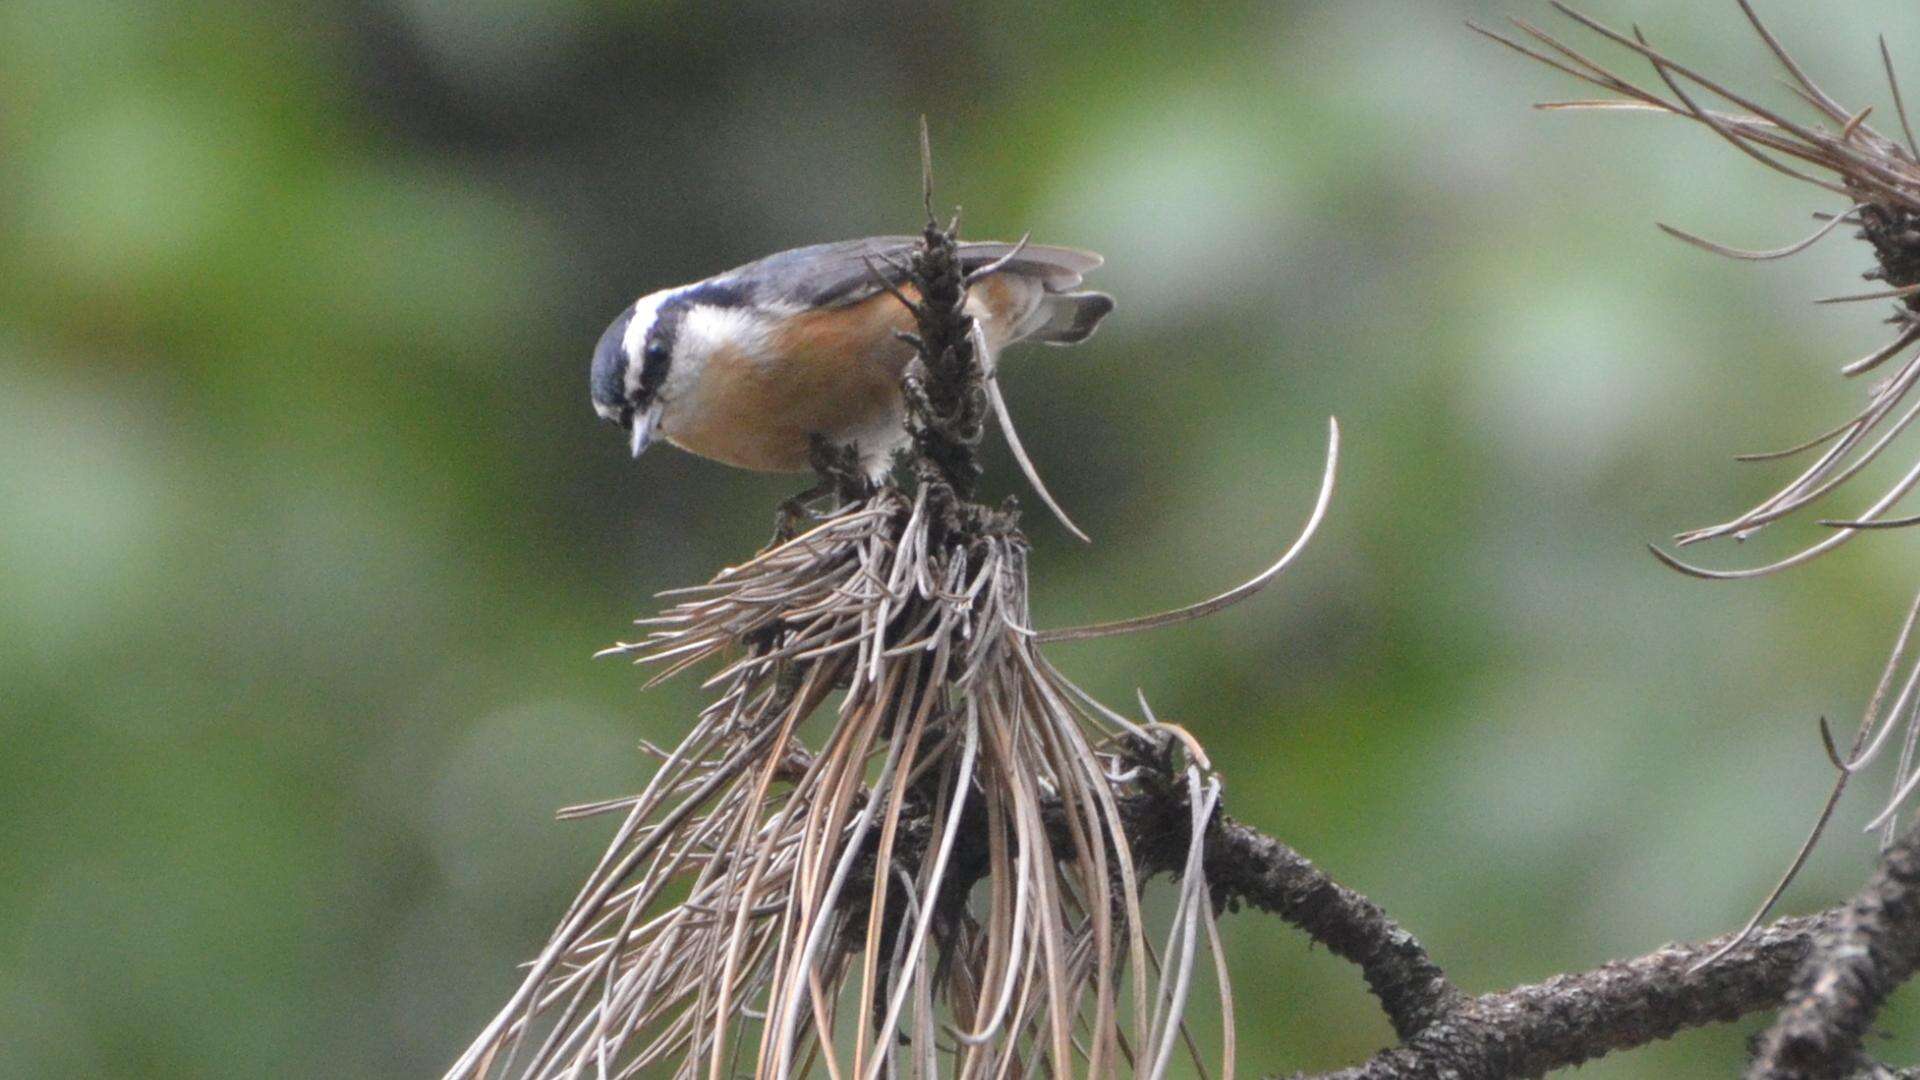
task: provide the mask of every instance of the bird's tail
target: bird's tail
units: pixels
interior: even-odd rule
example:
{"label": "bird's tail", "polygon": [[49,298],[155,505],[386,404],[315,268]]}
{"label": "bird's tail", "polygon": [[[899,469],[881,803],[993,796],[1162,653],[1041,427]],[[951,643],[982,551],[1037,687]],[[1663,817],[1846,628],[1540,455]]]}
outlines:
{"label": "bird's tail", "polygon": [[1093,291],[1062,293],[1048,293],[1042,299],[1039,314],[1041,321],[1027,336],[1030,340],[1059,345],[1075,344],[1089,338],[1100,323],[1114,308],[1114,301],[1109,295]]}

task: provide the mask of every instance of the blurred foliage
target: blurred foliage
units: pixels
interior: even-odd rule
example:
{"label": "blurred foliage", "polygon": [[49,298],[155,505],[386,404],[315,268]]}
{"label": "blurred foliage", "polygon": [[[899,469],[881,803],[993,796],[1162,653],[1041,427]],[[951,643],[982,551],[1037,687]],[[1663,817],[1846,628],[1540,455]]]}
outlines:
{"label": "blurred foliage", "polygon": [[[604,823],[556,825],[551,809],[637,787],[642,737],[669,742],[701,700],[692,680],[640,696],[635,672],[589,658],[664,588],[695,581],[759,544],[795,478],[743,474],[663,449],[635,464],[586,407],[585,357],[605,322],[633,296],[783,247],[915,225],[914,118],[932,117],[943,202],[964,204],[967,234],[1087,245],[1110,257],[1097,279],[1123,306],[1091,347],[1013,356],[1007,388],[1036,460],[1097,543],[1087,549],[1031,516],[1041,624],[1119,616],[1203,596],[1261,566],[1308,508],[1327,414],[1343,418],[1348,450],[1334,515],[1303,563],[1260,599],[1203,626],[1058,649],[1065,670],[1115,703],[1138,689],[1213,747],[1234,813],[1285,838],[1415,928],[1465,988],[1486,991],[1736,925],[1786,860],[1828,779],[1813,719],[1856,715],[1913,582],[1911,539],[1879,535],[1791,577],[1732,587],[1677,579],[1644,556],[1644,541],[1739,510],[1784,470],[1727,461],[1825,428],[1857,394],[1832,368],[1877,343],[1874,314],[1803,303],[1851,287],[1868,253],[1839,240],[1785,266],[1735,267],[1657,236],[1654,217],[1753,247],[1785,242],[1826,202],[1675,123],[1528,112],[1571,87],[1466,33],[1461,17],[1545,16],[1544,4],[1362,2],[969,7],[375,1],[322,6],[15,0],[0,8],[0,812],[0,1068],[11,1076],[433,1075],[497,1005],[604,839]],[[1359,1059],[1390,1037],[1354,973],[1270,920],[1230,919],[1249,1069],[1321,1068]],[[1920,32],[1904,4],[1767,5],[1776,28],[1844,101],[1880,101],[1874,34],[1914,71]],[[1593,0],[1593,10],[1749,87],[1773,77],[1732,5]],[[1727,1074],[1751,1021],[1587,1068],[1605,1078]],[[1803,911],[1850,893],[1872,865],[1871,841],[1841,828],[1787,904]],[[1890,1059],[1920,1056],[1912,1006],[1887,1017]],[[1880,789],[1863,783],[1842,814],[1859,824]],[[1019,490],[998,454],[994,495]]]}

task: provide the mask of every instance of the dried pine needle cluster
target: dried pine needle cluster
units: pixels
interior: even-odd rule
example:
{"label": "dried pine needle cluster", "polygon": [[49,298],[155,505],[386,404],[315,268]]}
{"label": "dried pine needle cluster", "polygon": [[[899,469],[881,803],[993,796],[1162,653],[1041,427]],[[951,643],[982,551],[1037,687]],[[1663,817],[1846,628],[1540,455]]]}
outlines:
{"label": "dried pine needle cluster", "polygon": [[[993,389],[991,364],[973,368],[986,387],[954,386],[930,410],[925,386],[942,387],[940,364],[974,362],[967,321],[953,319],[965,289],[934,287],[952,268],[952,233],[929,226],[913,280],[948,312],[919,309],[921,366],[908,395],[921,411],[914,492],[884,486],[703,586],[681,590],[640,641],[611,649],[659,669],[655,682],[704,663],[722,665],[706,684],[717,696],[639,795],[568,812],[621,816],[613,841],[509,1001],[452,1068],[449,1077],[887,1077],[1166,1076],[1179,1057],[1209,1074],[1182,1018],[1206,953],[1226,1016],[1220,1075],[1232,1076],[1231,997],[1200,843],[1190,843],[1166,914],[1149,921],[1125,809],[1151,788],[1158,805],[1185,805],[1185,836],[1204,836],[1221,793],[1199,746],[1176,726],[1132,721],[1096,703],[1041,655],[1043,641],[1120,632],[1201,615],[1257,590],[1292,560],[1323,517],[1331,491],[1333,454],[1308,528],[1275,566],[1239,589],[1183,611],[1111,626],[1041,634],[1028,628],[1028,546],[1009,515],[965,502],[972,458],[950,446],[928,453],[950,421],[969,428]],[[808,746],[808,720],[819,715],[830,729]]]}
{"label": "dried pine needle cluster", "polygon": [[[1920,165],[1902,104],[1898,112],[1906,144],[1885,137],[1868,120],[1873,109],[1847,110],[1813,83],[1744,0],[1740,3],[1762,40],[1788,72],[1788,86],[1819,118],[1801,124],[1665,56],[1636,27],[1629,36],[1561,4],[1554,6],[1584,27],[1639,54],[1650,63],[1666,91],[1645,87],[1617,74],[1538,27],[1516,20],[1525,41],[1490,33],[1496,40],[1617,96],[1609,99],[1550,103],[1543,108],[1582,110],[1639,110],[1671,114],[1697,121],[1750,157],[1779,172],[1831,192],[1848,203],[1842,210],[1821,214],[1826,223],[1802,241],[1772,251],[1746,251],[1714,243],[1663,224],[1668,233],[1717,254],[1741,260],[1772,260],[1797,254],[1846,224],[1872,244],[1880,266],[1866,276],[1887,283],[1886,289],[1823,299],[1822,304],[1897,299],[1890,342],[1839,369],[1847,378],[1866,374],[1904,356],[1894,373],[1871,387],[1866,405],[1851,418],[1816,438],[1783,451],[1742,456],[1746,461],[1773,461],[1821,450],[1812,463],[1767,499],[1730,521],[1681,533],[1677,541],[1683,546],[1723,537],[1743,539],[1833,493],[1878,457],[1920,412],[1920,407],[1900,408],[1920,375],[1920,357],[1909,350],[1920,341]],[[1846,542],[1860,530],[1920,523],[1920,519],[1887,519],[1885,513],[1920,480],[1917,466],[1855,515],[1826,521],[1834,535],[1777,563],[1738,571],[1708,571],[1668,558],[1669,565],[1698,577],[1753,578],[1804,563]],[[1896,105],[1902,101],[1882,42],[1882,53]],[[1709,107],[1715,98],[1742,111],[1734,114]]]}
{"label": "dried pine needle cluster", "polygon": [[[1119,972],[1152,970],[1138,883],[1115,800],[1125,795],[1123,740],[1151,741],[1149,732],[1097,706],[1039,656],[1027,633],[1026,544],[1010,527],[946,530],[923,485],[912,500],[889,489],[688,594],[628,650],[667,674],[745,648],[709,682],[719,695],[639,797],[578,810],[625,814],[615,841],[520,991],[456,1070],[466,1075],[634,1075],[659,1064],[680,1076],[703,1075],[1028,1075],[1042,1063],[1055,1075],[1106,1075],[1134,1054],[1163,1068],[1180,1031],[1182,995],[1200,949],[1219,947],[1197,862],[1181,882],[1161,979],[1137,978],[1126,995]],[[838,692],[837,722],[816,753],[800,746],[800,725]],[[1218,785],[1196,773],[1195,814],[1209,816]],[[555,1016],[541,1039],[514,1052],[542,1013]],[[1120,1014],[1130,1012],[1134,1043],[1122,1040]]]}
{"label": "dried pine needle cluster", "polygon": [[[1682,533],[1675,539],[1681,547],[1720,538],[1747,539],[1767,526],[1813,506],[1844,487],[1884,454],[1920,414],[1920,404],[1907,401],[1920,379],[1920,168],[1920,154],[1884,39],[1879,49],[1900,133],[1896,140],[1869,122],[1873,108],[1846,108],[1815,84],[1746,0],[1738,2],[1760,42],[1784,70],[1785,84],[1809,119],[1797,120],[1672,59],[1651,44],[1638,27],[1623,33],[1559,2],[1552,6],[1590,33],[1629,50],[1650,65],[1658,86],[1629,79],[1536,25],[1514,19],[1512,36],[1475,28],[1502,44],[1613,95],[1600,100],[1553,102],[1540,107],[1567,110],[1634,110],[1673,115],[1699,123],[1745,155],[1768,168],[1827,191],[1839,200],[1818,229],[1797,243],[1766,252],[1735,249],[1662,224],[1666,233],[1717,254],[1739,260],[1773,260],[1797,255],[1844,225],[1871,245],[1878,266],[1864,276],[1885,287],[1825,298],[1821,304],[1893,300],[1891,340],[1839,369],[1846,378],[1890,370],[1868,389],[1864,406],[1841,424],[1793,448],[1739,458],[1766,463],[1812,454],[1811,461],[1774,493],[1732,520]],[[1896,813],[1920,785],[1920,652],[1916,652],[1913,631],[1920,604],[1915,600],[1850,747],[1843,754],[1822,723],[1822,734],[1839,777],[1817,823],[1780,888],[1797,872],[1827,823],[1849,777],[1871,763],[1890,743],[1900,743],[1893,796],[1870,826],[1892,831]],[[1920,461],[1857,510],[1819,520],[1832,534],[1778,562],[1732,571],[1702,569],[1654,548],[1662,562],[1688,575],[1723,580],[1759,577],[1812,561],[1866,531],[1920,525],[1920,517],[1889,517],[1891,511],[1920,481]]]}

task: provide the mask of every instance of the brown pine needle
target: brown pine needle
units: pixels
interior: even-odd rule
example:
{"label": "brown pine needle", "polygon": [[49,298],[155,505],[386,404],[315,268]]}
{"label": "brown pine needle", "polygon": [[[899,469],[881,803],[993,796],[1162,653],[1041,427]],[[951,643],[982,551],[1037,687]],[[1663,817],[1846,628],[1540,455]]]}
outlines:
{"label": "brown pine needle", "polygon": [[[639,1068],[672,1068],[684,1076],[789,1075],[807,1065],[844,1080],[943,1075],[930,1046],[945,1031],[969,1075],[1106,1075],[1136,1047],[1143,1076],[1170,1075],[1174,1045],[1190,1041],[1180,1011],[1204,956],[1231,1007],[1198,844],[1178,882],[1163,970],[1153,974],[1138,878],[1117,804],[1151,779],[1139,767],[1116,773],[1098,748],[1142,736],[1185,748],[1195,830],[1211,819],[1220,792],[1190,734],[1151,719],[1119,722],[1042,659],[1028,625],[1025,541],[1009,527],[988,522],[966,538],[947,537],[924,484],[911,498],[889,487],[675,601],[644,638],[617,651],[676,664],[732,657],[716,696],[640,795],[585,804],[572,813],[623,813],[612,844],[518,990],[450,1073],[450,1077],[630,1075]],[[817,749],[800,745],[797,731],[841,687],[833,731]],[[983,880],[992,894],[979,925],[961,901]],[[1307,535],[1326,513],[1338,434]],[[1131,1012],[1119,998],[1129,981],[1137,996]]]}
{"label": "brown pine needle", "polygon": [[1722,245],[1664,223],[1656,223],[1657,227],[1669,235],[1710,252],[1738,260],[1763,261],[1785,258],[1806,250],[1831,233],[1860,207],[1856,205],[1852,210],[1833,217],[1808,237],[1784,247],[1767,250],[1745,250]]}
{"label": "brown pine needle", "polygon": [[1037,631],[1032,636],[1041,643],[1092,639],[1146,631],[1200,619],[1234,605],[1260,591],[1292,563],[1316,532],[1330,504],[1337,470],[1339,443],[1338,419],[1330,418],[1328,447],[1320,492],[1307,522],[1301,532],[1275,563],[1247,581],[1212,598],[1181,608],[1145,616],[1086,626]]}
{"label": "brown pine needle", "polygon": [[[1774,461],[1811,452],[1812,459],[1775,492],[1732,519],[1679,534],[1681,547],[1727,537],[1741,541],[1846,489],[1920,418],[1920,405],[1909,402],[1920,376],[1920,196],[1920,153],[1886,41],[1879,41],[1880,56],[1903,142],[1882,135],[1873,125],[1873,106],[1845,106],[1823,90],[1746,0],[1739,5],[1752,29],[1783,72],[1790,106],[1779,110],[1675,60],[1638,30],[1618,31],[1556,0],[1553,8],[1608,47],[1619,47],[1652,69],[1652,79],[1633,79],[1537,27],[1515,19],[1511,35],[1473,28],[1503,45],[1601,91],[1600,99],[1553,103],[1547,108],[1664,113],[1694,122],[1747,157],[1773,170],[1846,198],[1850,208],[1830,215],[1811,236],[1779,249],[1754,251],[1732,248],[1662,224],[1666,233],[1716,254],[1749,261],[1791,257],[1849,223],[1870,244],[1879,266],[1867,276],[1885,287],[1821,298],[1821,305],[1894,300],[1896,335],[1890,342],[1840,367],[1846,378],[1892,366],[1853,415],[1813,439],[1779,452],[1741,455],[1741,461]],[[1902,751],[1891,801],[1869,827],[1892,826],[1894,815],[1920,788],[1920,659],[1906,660],[1914,617],[1911,612],[1850,752],[1843,758],[1825,741],[1841,775],[1787,872],[1754,919],[1756,926],[1798,872],[1829,821],[1848,777],[1902,732]],[[1888,512],[1920,482],[1920,464],[1915,464],[1858,512],[1819,518],[1833,533],[1766,565],[1726,570],[1706,569],[1653,548],[1655,557],[1677,572],[1718,581],[1754,578],[1797,567],[1831,552],[1861,533],[1920,526],[1920,516],[1891,517]],[[1909,671],[1892,706],[1881,708],[1896,671]],[[1920,460],[1911,444],[1903,453]]]}

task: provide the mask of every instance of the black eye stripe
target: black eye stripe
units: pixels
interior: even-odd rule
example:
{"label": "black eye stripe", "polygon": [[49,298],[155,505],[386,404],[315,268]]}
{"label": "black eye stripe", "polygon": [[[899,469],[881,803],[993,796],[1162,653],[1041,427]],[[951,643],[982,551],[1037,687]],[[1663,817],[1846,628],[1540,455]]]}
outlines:
{"label": "black eye stripe", "polygon": [[643,393],[654,393],[665,380],[672,353],[672,345],[684,313],[684,305],[664,306],[657,316],[642,353],[639,386]]}
{"label": "black eye stripe", "polygon": [[707,282],[682,290],[659,303],[639,357],[641,365],[637,397],[644,398],[654,395],[666,380],[680,326],[692,304],[699,304],[716,307],[738,307],[751,301],[751,291],[747,286],[734,282]]}
{"label": "black eye stripe", "polygon": [[670,298],[659,306],[641,355],[640,389],[646,393],[654,393],[665,380],[675,341],[690,304],[684,293]]}
{"label": "black eye stripe", "polygon": [[649,347],[645,353],[642,364],[640,383],[642,391],[650,393],[655,392],[665,380],[670,359],[669,349]]}

